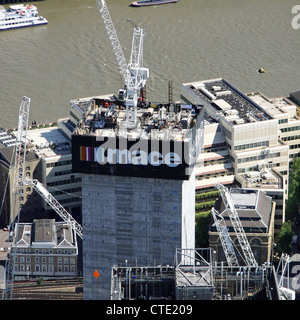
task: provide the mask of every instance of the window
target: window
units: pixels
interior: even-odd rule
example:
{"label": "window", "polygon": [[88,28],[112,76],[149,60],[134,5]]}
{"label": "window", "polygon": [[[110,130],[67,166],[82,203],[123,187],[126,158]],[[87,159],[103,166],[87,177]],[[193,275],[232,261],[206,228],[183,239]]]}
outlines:
{"label": "window", "polygon": [[259,239],[254,239],[251,241],[251,245],[260,245],[261,243]]}

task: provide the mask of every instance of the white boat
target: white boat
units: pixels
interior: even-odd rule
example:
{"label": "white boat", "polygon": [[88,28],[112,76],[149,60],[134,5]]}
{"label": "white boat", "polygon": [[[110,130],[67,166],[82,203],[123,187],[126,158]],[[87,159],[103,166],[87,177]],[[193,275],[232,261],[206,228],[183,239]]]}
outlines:
{"label": "white boat", "polygon": [[34,26],[45,24],[49,22],[43,17],[38,15],[38,11],[36,6],[30,5],[26,5],[22,4],[20,5],[13,5],[8,8],[4,10],[0,10],[0,30],[8,30],[12,29],[19,28]]}

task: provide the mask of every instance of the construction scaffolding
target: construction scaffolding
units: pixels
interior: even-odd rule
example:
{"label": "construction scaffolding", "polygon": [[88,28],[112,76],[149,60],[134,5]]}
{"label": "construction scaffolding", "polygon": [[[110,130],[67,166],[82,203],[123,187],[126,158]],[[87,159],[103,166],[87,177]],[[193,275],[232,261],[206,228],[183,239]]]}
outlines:
{"label": "construction scaffolding", "polygon": [[176,249],[175,266],[165,266],[133,267],[128,265],[120,267],[116,266],[112,268],[112,277],[111,296],[112,300],[136,300],[140,299],[147,300],[157,299],[172,300],[280,300],[280,294],[275,270],[274,266],[269,265],[255,266],[229,266],[224,262],[218,262],[214,261],[214,253],[211,248],[205,249]]}
{"label": "construction scaffolding", "polygon": [[150,300],[154,299],[165,300],[169,300],[174,299],[175,288],[174,277],[175,272],[174,267],[168,266],[164,266],[134,267],[129,265],[124,267],[118,267],[116,266],[112,268],[111,295],[111,300]]}

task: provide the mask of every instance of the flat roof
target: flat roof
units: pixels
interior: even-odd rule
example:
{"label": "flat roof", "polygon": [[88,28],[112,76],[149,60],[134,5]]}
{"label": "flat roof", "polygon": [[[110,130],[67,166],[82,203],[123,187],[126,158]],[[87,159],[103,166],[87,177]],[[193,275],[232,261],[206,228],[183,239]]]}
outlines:
{"label": "flat roof", "polygon": [[269,170],[258,171],[258,170],[245,173],[240,173],[237,175],[243,182],[244,187],[251,188],[272,189],[282,189],[283,187],[283,180],[284,180],[281,174],[272,169],[267,169]]}
{"label": "flat roof", "polygon": [[35,149],[36,155],[47,157],[45,158],[63,155],[71,153],[70,143],[67,137],[64,136],[58,127],[50,127],[46,128],[41,128],[29,130],[27,131],[28,149],[31,144]]}
{"label": "flat roof", "polygon": [[[234,203],[234,205],[241,220],[243,227],[259,228],[261,232],[265,229],[268,229],[270,221],[272,209],[272,198],[266,195],[264,191],[253,189],[231,188],[230,193]],[[230,220],[225,218],[229,215],[221,197],[219,197],[214,207],[222,214],[225,219],[227,226],[231,225]]]}
{"label": "flat roof", "polygon": [[[258,193],[253,190],[247,190],[231,189],[231,196],[235,204],[236,209],[237,208],[244,207],[251,207],[255,208],[258,196],[257,194]],[[246,197],[245,195],[246,193]]]}
{"label": "flat roof", "polygon": [[9,133],[8,132],[6,129],[2,128],[0,128],[0,141],[3,145],[7,147],[14,146],[17,144],[17,138],[13,135]]}
{"label": "flat roof", "polygon": [[290,118],[295,116],[296,114],[296,106],[295,104],[284,97],[271,98],[271,99],[266,97],[266,96],[259,92],[255,92],[247,94],[251,99],[259,105],[265,110],[272,116],[276,118],[281,118],[286,117]]}
{"label": "flat roof", "polygon": [[220,78],[220,79],[209,80],[187,83],[183,85],[193,92],[199,99],[213,108],[217,113],[221,113],[230,123],[235,124],[263,121],[273,119],[270,115],[265,112],[265,110],[247,96],[224,79]]}

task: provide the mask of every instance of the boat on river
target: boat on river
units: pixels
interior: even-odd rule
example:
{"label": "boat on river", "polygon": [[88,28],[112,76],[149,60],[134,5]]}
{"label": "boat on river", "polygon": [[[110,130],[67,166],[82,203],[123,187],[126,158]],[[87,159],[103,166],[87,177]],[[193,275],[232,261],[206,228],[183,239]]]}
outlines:
{"label": "boat on river", "polygon": [[179,1],[180,0],[142,0],[140,1],[136,1],[131,3],[131,6],[134,7],[150,6],[153,5],[160,5],[164,4],[175,3]]}
{"label": "boat on river", "polygon": [[7,30],[26,27],[46,24],[49,22],[43,17],[38,15],[38,11],[36,6],[30,5],[26,5],[22,4],[20,5],[11,5],[8,9],[0,10],[0,30]]}

